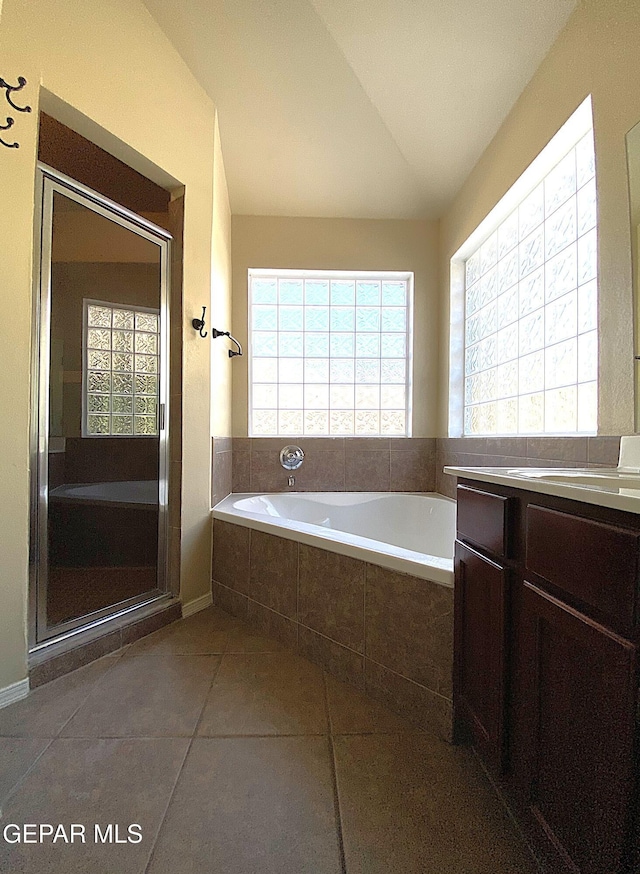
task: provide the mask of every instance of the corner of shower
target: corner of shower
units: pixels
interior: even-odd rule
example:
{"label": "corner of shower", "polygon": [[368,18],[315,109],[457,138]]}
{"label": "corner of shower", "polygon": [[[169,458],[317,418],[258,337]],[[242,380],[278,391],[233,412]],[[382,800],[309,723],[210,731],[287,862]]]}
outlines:
{"label": "corner of shower", "polygon": [[153,630],[156,615],[172,621],[180,615],[180,604],[169,588],[168,462],[169,456],[169,290],[171,233],[41,162],[37,171],[34,268],[31,425],[31,486],[29,636],[29,669],[72,649],[103,654],[132,639],[132,626]]}

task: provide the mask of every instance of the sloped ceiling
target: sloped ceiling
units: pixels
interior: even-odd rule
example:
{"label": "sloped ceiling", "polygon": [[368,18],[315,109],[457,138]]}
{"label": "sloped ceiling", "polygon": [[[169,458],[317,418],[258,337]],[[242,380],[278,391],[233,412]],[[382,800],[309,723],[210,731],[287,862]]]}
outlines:
{"label": "sloped ceiling", "polygon": [[147,6],[218,108],[220,129],[233,214],[378,218],[431,218],[439,216],[473,167],[569,17],[576,0],[179,0],[145,0]]}

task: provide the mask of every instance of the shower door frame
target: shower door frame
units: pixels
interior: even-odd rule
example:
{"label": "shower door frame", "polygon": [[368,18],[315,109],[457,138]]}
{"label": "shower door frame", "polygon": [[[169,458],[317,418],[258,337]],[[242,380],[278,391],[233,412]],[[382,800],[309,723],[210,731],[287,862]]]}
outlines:
{"label": "shower door frame", "polygon": [[[168,597],[168,481],[169,447],[169,349],[170,249],[172,237],[169,232],[46,164],[37,162],[35,198],[31,417],[31,493],[29,575],[29,651],[33,652],[137,608]],[[157,587],[143,594],[53,626],[47,624],[48,549],[49,383],[50,375],[51,267],[54,193],[62,194],[107,219],[157,245],[160,256],[160,348],[158,414],[159,464],[158,475],[159,499],[157,569]]]}

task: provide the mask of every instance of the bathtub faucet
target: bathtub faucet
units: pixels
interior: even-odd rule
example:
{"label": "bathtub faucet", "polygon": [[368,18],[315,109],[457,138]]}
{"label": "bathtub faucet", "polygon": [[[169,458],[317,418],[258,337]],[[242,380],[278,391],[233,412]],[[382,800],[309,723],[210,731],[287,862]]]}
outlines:
{"label": "bathtub faucet", "polygon": [[295,486],[295,476],[293,475],[289,475],[288,480],[288,487],[290,487],[291,488]]}

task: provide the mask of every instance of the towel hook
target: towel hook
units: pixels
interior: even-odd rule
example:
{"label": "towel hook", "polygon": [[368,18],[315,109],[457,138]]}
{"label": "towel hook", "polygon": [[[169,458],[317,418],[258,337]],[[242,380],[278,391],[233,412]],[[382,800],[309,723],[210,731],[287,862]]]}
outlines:
{"label": "towel hook", "polygon": [[206,306],[203,306],[202,311],[202,316],[200,319],[194,318],[192,321],[192,325],[195,330],[199,333],[200,337],[205,338],[208,334],[208,332],[204,331],[205,324],[205,320]]}

